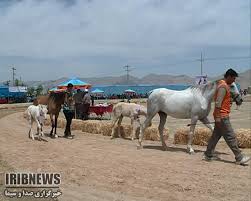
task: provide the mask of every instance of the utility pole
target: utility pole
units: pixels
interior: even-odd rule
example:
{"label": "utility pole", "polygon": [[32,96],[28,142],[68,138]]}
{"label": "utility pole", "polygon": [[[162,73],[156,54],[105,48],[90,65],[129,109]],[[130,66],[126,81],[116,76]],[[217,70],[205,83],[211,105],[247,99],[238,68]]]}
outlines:
{"label": "utility pole", "polygon": [[[249,26],[250,30],[250,34],[249,32],[250,35],[249,38],[250,36],[249,41],[250,44],[249,45],[250,50],[249,48],[249,57],[250,55],[249,62],[249,66],[250,64],[249,68],[251,68],[251,0],[249,2],[249,12],[250,16],[248,17],[250,17],[249,21],[250,25],[249,23],[250,28]],[[250,71],[250,75],[251,77],[251,73]]]}
{"label": "utility pole", "polygon": [[131,71],[133,70],[131,70],[129,65],[127,65],[122,68],[125,68],[125,70],[127,73],[127,85],[129,85],[129,72]]}
{"label": "utility pole", "polygon": [[17,70],[13,67],[10,69],[12,69],[12,73],[13,81],[13,87],[15,84],[15,74],[16,76],[15,71]]}
{"label": "utility pole", "polygon": [[204,60],[202,55],[202,51],[201,53],[201,59],[200,57],[201,66],[201,75],[203,75],[203,64]]}

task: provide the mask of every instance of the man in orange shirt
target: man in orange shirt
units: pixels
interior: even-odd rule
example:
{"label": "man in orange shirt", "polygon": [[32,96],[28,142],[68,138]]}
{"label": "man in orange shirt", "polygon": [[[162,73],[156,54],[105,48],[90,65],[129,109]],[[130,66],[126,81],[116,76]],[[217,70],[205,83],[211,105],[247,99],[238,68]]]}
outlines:
{"label": "man in orange shirt", "polygon": [[215,107],[213,115],[214,115],[215,123],[215,127],[212,135],[208,143],[207,149],[204,155],[205,159],[209,161],[213,159],[214,159],[213,154],[216,145],[221,137],[222,136],[223,136],[226,142],[234,154],[235,155],[236,163],[242,165],[246,164],[250,159],[250,157],[246,156],[241,153],[241,151],[238,146],[237,139],[234,132],[230,122],[229,119],[230,110],[231,106],[231,102],[230,85],[234,82],[235,82],[236,77],[238,77],[238,73],[232,69],[228,69],[224,75],[224,79],[219,81],[216,92],[215,99]]}

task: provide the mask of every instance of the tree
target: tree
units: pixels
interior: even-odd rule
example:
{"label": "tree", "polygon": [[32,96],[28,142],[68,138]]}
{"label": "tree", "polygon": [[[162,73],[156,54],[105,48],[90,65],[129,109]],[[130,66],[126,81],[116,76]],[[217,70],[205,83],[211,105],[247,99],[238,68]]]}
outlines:
{"label": "tree", "polygon": [[19,86],[20,82],[18,79],[15,79],[15,86]]}
{"label": "tree", "polygon": [[9,80],[3,83],[5,86],[9,86],[10,85],[10,81]]}
{"label": "tree", "polygon": [[43,90],[43,86],[41,85],[39,85],[36,89],[36,96],[38,96],[42,94]]}
{"label": "tree", "polygon": [[27,90],[27,95],[31,97],[35,95],[34,92],[35,92],[35,88],[33,87],[28,87]]}

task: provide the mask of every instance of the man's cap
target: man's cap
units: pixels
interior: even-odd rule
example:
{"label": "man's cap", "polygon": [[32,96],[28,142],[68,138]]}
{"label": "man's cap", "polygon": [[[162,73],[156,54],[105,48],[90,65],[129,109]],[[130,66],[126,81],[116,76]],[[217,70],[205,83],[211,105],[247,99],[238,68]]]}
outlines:
{"label": "man's cap", "polygon": [[67,88],[73,87],[73,84],[72,83],[68,83]]}

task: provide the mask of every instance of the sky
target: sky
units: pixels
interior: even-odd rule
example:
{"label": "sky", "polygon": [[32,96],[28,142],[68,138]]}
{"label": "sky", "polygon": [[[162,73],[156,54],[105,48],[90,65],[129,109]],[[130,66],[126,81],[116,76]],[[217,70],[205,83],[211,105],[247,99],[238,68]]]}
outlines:
{"label": "sky", "polygon": [[16,68],[16,77],[25,81],[36,80],[53,80],[63,77],[87,77],[118,76],[126,74],[124,66],[129,65],[131,70],[130,75],[141,77],[150,73],[195,76],[200,74],[200,64],[199,60],[202,53],[204,59],[203,66],[203,75],[214,76],[222,74],[230,67],[242,72],[250,68],[250,9],[249,0],[134,0],[0,0],[0,81],[12,80],[11,66]]}

